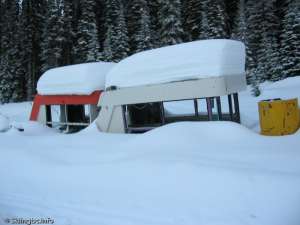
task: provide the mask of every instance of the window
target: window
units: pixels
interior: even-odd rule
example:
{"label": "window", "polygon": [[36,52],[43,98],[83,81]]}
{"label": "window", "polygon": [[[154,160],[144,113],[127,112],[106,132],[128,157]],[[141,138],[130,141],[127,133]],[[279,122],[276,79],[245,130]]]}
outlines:
{"label": "window", "polygon": [[125,129],[127,133],[139,133],[147,131],[167,123],[182,121],[229,121],[240,122],[238,97],[237,93],[232,95],[212,97],[198,99],[182,100],[162,102],[147,103],[127,105],[123,106],[123,114]]}
{"label": "window", "polygon": [[93,122],[96,117],[98,113],[98,108],[94,105],[46,105],[46,124],[51,127],[58,129],[63,132],[68,133],[72,133],[77,132],[83,129]]}

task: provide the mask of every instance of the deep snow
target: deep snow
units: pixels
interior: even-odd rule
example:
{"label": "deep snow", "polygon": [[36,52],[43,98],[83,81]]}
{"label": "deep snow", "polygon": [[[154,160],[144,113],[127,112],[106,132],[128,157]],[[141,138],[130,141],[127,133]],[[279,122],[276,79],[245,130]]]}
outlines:
{"label": "deep snow", "polygon": [[39,94],[48,95],[66,94],[71,95],[82,95],[80,94],[88,95],[95,91],[105,89],[105,82],[106,76],[112,68],[116,65],[115,63],[101,62],[95,62],[93,63],[87,63],[67,66],[51,69],[47,71],[42,75],[37,84],[37,90]]}
{"label": "deep snow", "polygon": [[[21,119],[29,116],[28,107],[29,103],[1,105],[0,112],[5,115],[12,115],[11,122],[18,119],[18,124],[24,126],[24,133],[12,128],[7,133],[0,133],[0,225],[7,218],[53,218],[58,225],[91,224],[106,224],[121,225],[128,224],[217,225],[296,225],[300,224],[300,136],[300,131],[293,135],[281,137],[266,137],[258,134],[258,116],[257,103],[260,99],[300,97],[300,77],[286,79],[276,83],[265,83],[262,87],[262,96],[258,98],[251,97],[249,90],[241,93],[240,100],[243,125],[227,122],[187,122],[171,124],[140,135],[118,134],[107,134],[98,132],[94,124],[78,134],[66,135],[58,133],[35,123],[22,123]],[[178,104],[176,109],[181,110],[183,105]]]}
{"label": "deep snow", "polygon": [[216,77],[232,75],[245,75],[245,47],[243,43],[238,41],[222,39],[215,39],[213,40],[205,40],[189,42],[141,52],[126,58],[120,62],[107,74],[106,81],[106,87],[116,86],[120,88],[144,85],[148,85],[186,80],[201,79],[212,77]]}

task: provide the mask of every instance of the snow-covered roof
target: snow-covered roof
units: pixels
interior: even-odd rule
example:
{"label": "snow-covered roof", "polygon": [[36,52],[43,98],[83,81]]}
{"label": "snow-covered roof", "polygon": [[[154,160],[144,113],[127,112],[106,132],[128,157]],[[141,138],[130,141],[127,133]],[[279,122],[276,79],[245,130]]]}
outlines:
{"label": "snow-covered roof", "polygon": [[107,74],[115,65],[115,63],[99,62],[92,63],[80,64],[75,65],[67,66],[51,69],[45,72],[38,81],[37,88],[38,93],[44,95],[60,95],[64,94],[73,95],[79,95],[81,94],[88,95],[97,90],[104,90],[105,86],[105,78]]}
{"label": "snow-covered roof", "polygon": [[245,75],[245,47],[243,43],[238,41],[221,39],[216,39],[212,40],[204,40],[175,45],[142,52],[138,53],[123,60],[114,67],[110,72],[106,80],[106,88],[112,86],[123,87],[127,87],[165,83],[177,81],[188,80],[231,75]]}

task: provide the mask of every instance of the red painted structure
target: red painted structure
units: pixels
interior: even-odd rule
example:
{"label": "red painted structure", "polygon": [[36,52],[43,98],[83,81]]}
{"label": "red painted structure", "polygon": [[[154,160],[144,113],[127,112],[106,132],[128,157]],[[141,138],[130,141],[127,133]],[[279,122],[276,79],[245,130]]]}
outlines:
{"label": "red painted structure", "polygon": [[89,95],[41,95],[37,94],[34,99],[33,105],[30,117],[31,122],[32,121],[37,121],[40,108],[41,105],[84,105],[88,104],[97,105],[102,91],[96,91]]}

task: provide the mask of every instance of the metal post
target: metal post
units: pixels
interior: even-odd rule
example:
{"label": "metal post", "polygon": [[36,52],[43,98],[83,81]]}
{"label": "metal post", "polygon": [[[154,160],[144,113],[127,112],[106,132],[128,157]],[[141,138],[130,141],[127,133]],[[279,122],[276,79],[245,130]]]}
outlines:
{"label": "metal post", "polygon": [[199,115],[198,104],[198,100],[196,99],[194,99],[194,104],[195,116],[198,117]]}
{"label": "metal post", "polygon": [[207,98],[206,99],[207,105],[208,119],[210,121],[214,120],[213,119],[212,109],[211,98],[209,97]]}
{"label": "metal post", "polygon": [[91,125],[92,121],[92,109],[91,104],[88,105],[89,111],[89,122]]}
{"label": "metal post", "polygon": [[48,122],[52,122],[51,107],[50,105],[45,105],[46,113],[46,123],[49,127],[53,127],[51,126],[53,125]]}
{"label": "metal post", "polygon": [[125,105],[123,106],[122,107],[122,111],[123,121],[125,133],[129,133],[128,120],[127,122],[126,112],[127,106]]}
{"label": "metal post", "polygon": [[232,102],[232,98],[231,94],[229,95],[228,96],[228,104],[229,108],[230,120],[233,121],[234,120],[233,117],[233,113]]}
{"label": "metal post", "polygon": [[222,120],[222,113],[221,102],[221,98],[220,97],[216,97],[217,107],[218,115],[218,119],[221,120]]}
{"label": "metal post", "polygon": [[235,114],[236,118],[236,122],[240,123],[240,116],[239,103],[238,94],[236,93],[233,94],[234,102]]}
{"label": "metal post", "polygon": [[161,124],[164,125],[165,123],[165,115],[163,102],[160,102],[160,106],[161,120]]}
{"label": "metal post", "polygon": [[[64,108],[66,110],[64,110],[66,122],[68,124],[69,123],[68,118],[68,109],[67,111],[68,106],[66,104]],[[67,125],[66,132],[69,132],[69,125]]]}

